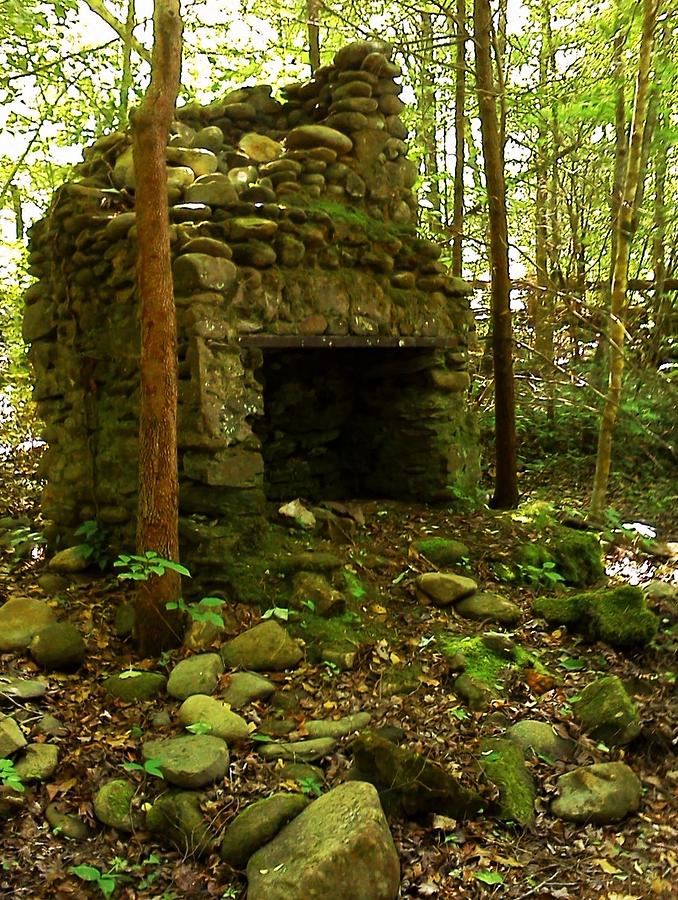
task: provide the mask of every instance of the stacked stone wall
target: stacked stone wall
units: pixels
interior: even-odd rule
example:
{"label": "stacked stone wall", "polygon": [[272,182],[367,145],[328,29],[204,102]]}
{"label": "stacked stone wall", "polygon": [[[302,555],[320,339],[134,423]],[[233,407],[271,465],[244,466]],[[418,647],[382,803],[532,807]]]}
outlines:
{"label": "stacked stone wall", "polygon": [[[182,529],[195,557],[214,559],[259,530],[265,501],[264,388],[266,353],[282,346],[334,346],[392,348],[391,372],[373,393],[362,380],[362,414],[400,422],[404,441],[427,436],[422,448],[433,457],[416,463],[420,499],[440,496],[450,486],[470,487],[477,471],[474,429],[466,408],[466,350],[471,323],[465,283],[448,275],[436,244],[420,239],[415,231],[414,164],[407,159],[398,68],[390,59],[390,47],[380,42],[360,42],[344,48],[306,84],[287,85],[279,102],[267,86],[244,87],[209,105],[179,108],[167,151],[174,284],[179,326],[179,427]],[[94,142],[68,182],[56,191],[46,216],[31,228],[30,271],[38,280],[26,293],[24,331],[35,376],[35,399],[45,424],[44,511],[55,536],[66,538],[81,521],[95,518],[129,548],[134,532],[138,406],[138,319],[135,281],[136,235],[134,204],[135,175],[129,134],[113,133]],[[417,378],[407,378],[413,361],[397,354],[404,344],[418,348]],[[396,445],[381,452],[381,459],[400,457]],[[388,478],[382,471],[373,484],[377,493]],[[366,428],[354,416],[349,428]]]}

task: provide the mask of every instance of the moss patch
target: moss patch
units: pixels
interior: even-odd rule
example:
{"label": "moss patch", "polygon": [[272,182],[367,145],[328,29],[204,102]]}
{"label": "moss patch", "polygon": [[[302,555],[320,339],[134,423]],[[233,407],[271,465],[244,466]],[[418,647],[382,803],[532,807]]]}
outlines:
{"label": "moss patch", "polygon": [[539,597],[533,603],[533,610],[553,625],[566,625],[590,640],[601,640],[613,647],[620,649],[645,645],[651,641],[658,629],[658,618],[647,608],[645,596],[640,588],[629,586],[584,593],[562,597]]}
{"label": "moss patch", "polygon": [[494,691],[500,689],[502,685],[501,673],[511,664],[507,659],[496,654],[483,643],[480,637],[461,637],[454,635],[443,633],[437,636],[437,643],[445,654],[451,657],[461,653],[465,660],[464,672],[474,679],[482,682]]}
{"label": "moss patch", "polygon": [[513,822],[523,827],[531,825],[534,821],[534,801],[536,794],[533,780],[526,766],[522,750],[508,738],[490,738],[482,741],[480,763],[483,772],[488,779],[498,787],[500,796],[499,801],[500,816],[503,820]]}

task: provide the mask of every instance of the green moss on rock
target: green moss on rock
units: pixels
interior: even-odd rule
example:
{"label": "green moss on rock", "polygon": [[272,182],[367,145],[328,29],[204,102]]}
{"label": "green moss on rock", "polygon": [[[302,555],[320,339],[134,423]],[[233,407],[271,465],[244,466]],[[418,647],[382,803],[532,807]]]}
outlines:
{"label": "green moss on rock", "polygon": [[549,550],[556,564],[556,569],[567,584],[577,587],[583,587],[593,584],[601,579],[605,573],[600,543],[595,534],[563,527],[554,530],[549,541]]}
{"label": "green moss on rock", "polygon": [[628,586],[589,592],[562,597],[541,597],[536,599],[533,605],[534,613],[545,618],[550,625],[566,625],[590,640],[601,640],[613,647],[623,649],[648,644],[656,634],[658,626],[658,618],[647,608],[645,596],[639,587]]}
{"label": "green moss on rock", "polygon": [[464,672],[475,681],[483,682],[492,692],[496,690],[501,680],[501,675],[509,663],[506,658],[499,655],[486,646],[479,636],[467,637],[460,637],[456,635],[442,634],[437,636],[437,641],[446,656],[451,657],[461,654],[464,659]]}
{"label": "green moss on rock", "polygon": [[488,779],[499,788],[499,812],[503,820],[513,822],[523,827],[531,825],[534,821],[534,802],[536,794],[533,780],[526,766],[522,750],[510,740],[505,738],[489,738],[482,741],[480,763],[483,772]]}

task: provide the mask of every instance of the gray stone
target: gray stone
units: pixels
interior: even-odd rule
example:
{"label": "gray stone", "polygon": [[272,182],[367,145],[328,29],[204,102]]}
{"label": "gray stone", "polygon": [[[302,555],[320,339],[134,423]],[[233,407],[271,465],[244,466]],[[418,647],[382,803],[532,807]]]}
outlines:
{"label": "gray stone", "polygon": [[215,173],[218,165],[218,160],[216,155],[209,150],[197,147],[193,148],[168,147],[166,154],[167,161],[174,165],[185,166],[191,169],[197,177]]}
{"label": "gray stone", "polygon": [[313,762],[321,759],[331,753],[337,743],[332,737],[319,737],[303,741],[262,743],[258,745],[257,750],[262,757],[267,760],[283,760],[293,762]]}
{"label": "gray stone", "polygon": [[200,148],[208,150],[215,154],[222,148],[224,141],[224,136],[222,130],[217,126],[207,126],[197,131],[191,141],[192,148]]}
{"label": "gray stone", "polygon": [[465,672],[455,679],[454,684],[454,690],[466,703],[470,709],[477,711],[482,711],[487,708],[493,697],[492,690],[483,682]]}
{"label": "gray stone", "polygon": [[180,197],[172,197],[173,204],[170,207],[170,218],[172,223],[198,223],[208,221],[212,218],[212,210],[207,204],[196,202],[176,202]]}
{"label": "gray stone", "polygon": [[251,159],[257,162],[263,163],[267,163],[277,159],[282,155],[283,151],[282,144],[264,135],[253,132],[249,132],[241,136],[238,142],[238,147]]}
{"label": "gray stone", "polygon": [[231,290],[237,278],[237,268],[230,260],[201,253],[187,253],[176,257],[173,266],[173,273],[175,290],[179,294],[187,294],[203,291],[214,291],[226,294]]}
{"label": "gray stone", "polygon": [[256,671],[281,671],[296,666],[303,657],[303,652],[298,643],[292,639],[282,627],[272,620],[268,620],[239,635],[222,646],[221,654],[225,664],[231,668],[240,667]]}
{"label": "gray stone", "polygon": [[[335,67],[340,70],[358,70],[364,65],[367,58],[374,54],[379,54],[384,60],[388,60],[392,53],[392,46],[386,41],[376,39],[374,40],[361,40],[353,42],[341,48],[336,54],[334,60]],[[364,68],[374,72],[374,67],[369,65]]]}
{"label": "gray stone", "polygon": [[334,151],[340,156],[350,153],[354,143],[346,135],[332,128],[321,125],[303,125],[291,130],[286,137],[286,146],[289,150],[319,147],[326,147]]}
{"label": "gray stone", "polygon": [[62,721],[49,714],[44,714],[34,726],[34,731],[38,734],[43,734],[49,736],[62,736],[68,732]]}
{"label": "gray stone", "polygon": [[33,637],[46,627],[54,622],[55,618],[53,611],[46,603],[29,597],[20,597],[7,601],[0,609],[0,652],[26,649],[30,644]]}
{"label": "gray stone", "polygon": [[306,731],[310,737],[315,738],[329,737],[334,738],[340,738],[361,730],[367,727],[371,720],[371,714],[368,712],[359,712],[352,715],[345,716],[336,720],[319,720],[307,721],[305,724]]}
{"label": "gray stone", "polygon": [[530,752],[548,759],[559,760],[568,759],[573,755],[574,743],[570,740],[563,738],[556,734],[552,726],[545,722],[527,719],[516,723],[509,728],[507,736],[512,741],[526,754]]}
{"label": "gray stone", "polygon": [[211,735],[189,735],[180,737],[149,741],[142,745],[142,754],[145,760],[153,759],[157,761],[165,780],[179,787],[197,789],[222,779],[228,770],[229,756],[228,747],[224,741]]}
{"label": "gray stone", "polygon": [[46,682],[38,679],[28,679],[18,678],[10,676],[0,675],[0,703],[4,702],[11,702],[15,700],[37,699],[44,695],[48,686]]}
{"label": "gray stone", "polygon": [[214,652],[190,657],[179,662],[170,674],[167,686],[167,693],[176,699],[183,700],[195,694],[205,695],[210,694],[216,689],[219,677],[224,672],[224,665],[220,656]]}
{"label": "gray stone", "polygon": [[169,790],[155,800],[146,814],[146,826],[148,830],[165,838],[177,847],[184,855],[199,856],[211,852],[217,842],[210,832],[207,820],[201,809],[199,795],[193,792]]}
{"label": "gray stone", "polygon": [[635,774],[625,763],[613,762],[580,767],[561,776],[557,781],[558,797],[551,803],[551,812],[558,817],[575,822],[603,825],[619,821],[629,814],[639,809],[641,788],[640,782]]}
{"label": "gray stone", "polygon": [[204,176],[198,179],[185,190],[184,199],[188,202],[205,204],[215,208],[230,206],[238,201],[238,194],[227,174],[216,173],[211,175]]}
{"label": "gray stone", "polygon": [[474,594],[459,601],[454,604],[455,612],[465,618],[478,621],[486,621],[510,627],[520,621],[522,615],[520,607],[511,601],[497,594],[483,592]]}
{"label": "gray stone", "polygon": [[143,823],[142,816],[132,808],[132,802],[137,792],[137,785],[122,779],[115,779],[103,785],[92,797],[95,817],[104,824],[124,832],[132,832],[142,827]]}
{"label": "gray stone", "polygon": [[275,221],[254,216],[243,216],[241,217],[234,217],[230,222],[230,239],[239,241],[252,239],[265,241],[271,239],[276,233],[278,229],[278,225]]}
{"label": "gray stone", "polygon": [[70,584],[69,580],[63,576],[46,572],[39,576],[37,582],[40,588],[48,595],[55,595],[67,590]]}
{"label": "gray stone", "polygon": [[15,763],[15,772],[23,782],[45,781],[52,776],[56,769],[58,761],[58,749],[56,745],[47,743],[30,743]]}
{"label": "gray stone", "polygon": [[229,676],[227,685],[221,694],[221,699],[234,709],[238,709],[255,700],[265,700],[272,696],[276,690],[275,684],[263,676],[249,672],[236,672]]}
{"label": "gray stone", "polygon": [[610,746],[620,746],[628,743],[640,734],[641,727],[637,710],[634,703],[628,695],[620,679],[616,676],[606,676],[588,685],[581,693],[580,699],[575,706],[576,714],[582,725],[583,730],[594,740],[601,741]]}
{"label": "gray stone", "polygon": [[399,890],[399,858],[375,789],[369,784],[354,782],[341,785],[315,801],[295,818],[269,843],[252,855],[247,867],[248,900],[377,900],[395,900]]}
{"label": "gray stone", "polygon": [[0,759],[5,759],[9,757],[17,751],[26,746],[27,742],[22,730],[13,718],[7,716],[0,719]]}
{"label": "gray stone", "polygon": [[232,258],[232,252],[230,247],[222,241],[203,236],[191,239],[181,248],[181,254],[192,253],[199,253],[218,257],[228,259]]}
{"label": "gray stone", "polygon": [[229,743],[243,741],[249,739],[250,733],[247,722],[240,716],[228,708],[225,704],[214,698],[200,694],[194,694],[186,699],[180,708],[178,714],[178,721],[185,726],[203,723],[211,727],[209,733],[224,740]]}
{"label": "gray stone", "polygon": [[426,573],[417,577],[415,583],[418,593],[435,605],[443,607],[448,606],[471,595],[477,591],[477,585],[475,581],[467,577],[453,574],[447,574],[439,573]]}
{"label": "gray stone", "polygon": [[294,575],[293,588],[290,604],[297,609],[303,609],[311,602],[314,613],[320,616],[326,618],[343,613],[346,606],[346,598],[332,586],[324,576],[318,573],[299,572]]}
{"label": "gray stone", "polygon": [[104,691],[125,702],[132,702],[151,699],[164,691],[167,683],[166,677],[161,673],[127,670],[122,673],[106,678],[103,683]]}
{"label": "gray stone", "polygon": [[310,804],[310,798],[302,794],[277,793],[251,804],[239,813],[227,828],[220,849],[221,859],[235,869],[243,869],[254,852],[272,840],[282,828],[303,811]]}
{"label": "gray stone", "polygon": [[72,814],[63,813],[56,802],[52,802],[45,808],[45,817],[54,832],[72,840],[82,841],[93,837],[94,831],[81,819],[77,816]]}
{"label": "gray stone", "polygon": [[136,618],[136,615],[134,603],[130,601],[123,601],[117,606],[114,624],[114,628],[116,636],[123,638],[130,636],[133,632]]}
{"label": "gray stone", "polygon": [[78,668],[84,660],[86,652],[85,642],[79,630],[69,622],[50,624],[33,638],[30,645],[30,652],[34,660],[45,670],[71,671]]}

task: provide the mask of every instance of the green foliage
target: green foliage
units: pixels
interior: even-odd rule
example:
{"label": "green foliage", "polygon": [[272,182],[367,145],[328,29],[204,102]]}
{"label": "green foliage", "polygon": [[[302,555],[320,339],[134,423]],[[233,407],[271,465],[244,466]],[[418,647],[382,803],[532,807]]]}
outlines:
{"label": "green foliage", "polygon": [[168,610],[178,610],[187,615],[195,622],[207,622],[218,627],[223,627],[224,623],[222,616],[213,610],[222,607],[225,601],[221,598],[215,597],[204,597],[199,602],[187,604],[182,597],[175,601],[168,601],[165,605]]}
{"label": "green foliage", "polygon": [[297,782],[302,793],[308,796],[315,797],[321,796],[322,792],[322,784],[315,778],[311,776],[306,776],[298,779]]}
{"label": "green foliage", "polygon": [[83,864],[70,867],[68,871],[75,875],[83,881],[96,884],[101,891],[104,897],[111,897],[114,893],[117,886],[118,875],[114,872],[103,873],[96,867]]}
{"label": "green foliage", "polygon": [[552,561],[545,561],[540,566],[536,566],[527,564],[524,565],[518,564],[517,568],[522,580],[531,585],[540,586],[553,587],[560,583],[564,583],[564,579],[556,569],[556,563]]}
{"label": "green foliage", "polygon": [[164,778],[161,768],[161,764],[160,760],[152,758],[144,761],[143,765],[135,762],[129,761],[122,764],[122,768],[129,772],[139,772],[159,778]]}
{"label": "green foliage", "polygon": [[175,571],[185,577],[190,577],[190,572],[183,566],[178,563],[168,560],[160,556],[156,551],[148,550],[142,555],[129,555],[121,554],[113,563],[114,568],[123,569],[116,575],[120,580],[147,581],[153,575],[161,576],[168,570]]}
{"label": "green foliage", "polygon": [[8,759],[0,759],[0,784],[5,785],[15,791],[22,792],[26,789],[21,779],[17,773],[13,762]]}
{"label": "green foliage", "polygon": [[289,609],[285,607],[279,607],[275,605],[262,613],[261,617],[263,620],[274,618],[287,622],[293,612]]}
{"label": "green foliage", "polygon": [[210,734],[213,730],[211,724],[204,722],[198,722],[186,726],[186,730],[194,734]]}
{"label": "green foliage", "polygon": [[94,561],[102,571],[107,567],[109,560],[107,552],[108,540],[105,531],[101,528],[96,520],[87,520],[81,524],[75,532],[75,536],[82,538],[82,542],[78,547],[83,558]]}

